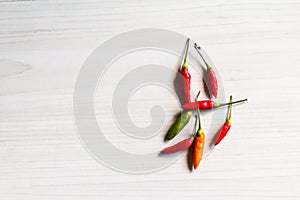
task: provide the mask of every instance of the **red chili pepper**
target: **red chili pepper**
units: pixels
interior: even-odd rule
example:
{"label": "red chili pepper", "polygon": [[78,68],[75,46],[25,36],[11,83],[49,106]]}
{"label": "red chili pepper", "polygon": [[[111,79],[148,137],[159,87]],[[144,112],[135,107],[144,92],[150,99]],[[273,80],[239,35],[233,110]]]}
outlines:
{"label": "red chili pepper", "polygon": [[[197,168],[199,164],[202,159],[204,150],[205,140],[205,135],[202,129],[200,117],[200,111],[199,106],[197,110],[197,111],[199,123],[199,127],[194,140],[194,148],[193,159],[193,163],[194,169],[198,169]],[[199,94],[199,92],[197,96],[198,98]],[[197,97],[196,100],[194,101],[197,101]]]}
{"label": "red chili pepper", "polygon": [[171,146],[164,149],[159,153],[163,154],[167,154],[176,153],[176,152],[188,149],[192,144],[194,139],[194,136],[191,137],[186,139],[185,139],[179,142],[174,145]]}
{"label": "red chili pepper", "polygon": [[182,105],[182,108],[188,110],[195,110],[197,109],[197,105],[198,102],[198,107],[203,110],[208,109],[216,108],[227,105],[239,103],[246,101],[248,100],[246,99],[242,99],[244,100],[234,101],[236,102],[220,103],[215,102],[212,100],[205,100],[194,102],[192,102]]}
{"label": "red chili pepper", "polygon": [[218,84],[216,75],[212,67],[209,65],[208,64],[204,58],[200,51],[201,47],[199,46],[195,43],[194,46],[197,51],[201,57],[205,64],[207,68],[207,72],[206,76],[207,76],[210,90],[212,94],[215,98],[217,98],[218,90]]}
{"label": "red chili pepper", "polygon": [[189,42],[190,38],[188,38],[187,41],[187,45],[184,59],[183,64],[179,72],[182,76],[181,78],[180,76],[180,85],[183,95],[182,93],[182,98],[183,104],[191,102],[190,95],[190,88],[191,76],[188,70],[187,57],[189,46]]}
{"label": "red chili pepper", "polygon": [[[231,127],[232,119],[231,121],[232,115],[232,104],[230,104],[229,109],[229,115],[227,119],[219,133],[217,140],[216,139],[215,145],[218,145],[223,139],[227,134],[229,131]],[[230,96],[230,102],[232,102],[232,96]]]}

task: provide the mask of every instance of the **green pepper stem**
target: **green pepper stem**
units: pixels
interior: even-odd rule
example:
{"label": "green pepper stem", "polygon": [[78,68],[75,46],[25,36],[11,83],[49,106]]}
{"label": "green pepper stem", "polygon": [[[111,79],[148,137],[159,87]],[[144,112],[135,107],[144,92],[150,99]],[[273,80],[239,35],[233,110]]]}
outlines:
{"label": "green pepper stem", "polygon": [[192,141],[194,139],[197,133],[196,129],[197,127],[197,115],[194,117],[196,118],[194,126],[193,133],[194,133],[190,138]]}
{"label": "green pepper stem", "polygon": [[221,103],[214,103],[214,108],[215,108],[223,106],[230,105],[243,102],[249,100],[247,99],[242,99],[244,100],[233,101],[235,102]]}
{"label": "green pepper stem", "polygon": [[184,62],[186,62],[187,58],[188,51],[189,47],[189,43],[190,39],[189,37],[186,42],[187,44],[185,45],[187,45],[184,59]]}
{"label": "green pepper stem", "polygon": [[190,38],[188,38],[186,42],[186,49],[184,59],[182,66],[183,69],[188,69],[187,61],[187,57],[188,53],[189,45]]}
{"label": "green pepper stem", "polygon": [[206,66],[208,71],[211,71],[212,69],[213,68],[209,65],[208,64],[204,58],[201,52],[200,51],[201,47],[197,45],[197,42],[196,44],[195,42],[194,47],[198,53],[200,55]]}
{"label": "green pepper stem", "polygon": [[[202,131],[201,121],[200,118],[200,109],[198,105],[198,103],[196,103],[197,107],[197,111],[198,119],[199,127],[197,132]],[[197,100],[200,94],[200,91],[199,91],[195,99],[195,102],[197,102]]]}
{"label": "green pepper stem", "polygon": [[228,120],[226,120],[230,123],[231,123],[232,113],[232,96],[231,94],[230,99],[229,104],[230,102],[229,109],[229,113]]}

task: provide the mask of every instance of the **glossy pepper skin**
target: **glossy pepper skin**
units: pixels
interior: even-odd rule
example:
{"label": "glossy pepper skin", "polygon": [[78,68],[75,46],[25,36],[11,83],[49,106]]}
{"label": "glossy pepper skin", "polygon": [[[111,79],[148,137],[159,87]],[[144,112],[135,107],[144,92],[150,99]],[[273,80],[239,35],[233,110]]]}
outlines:
{"label": "glossy pepper skin", "polygon": [[[182,105],[183,110],[184,109],[191,110],[197,110],[197,105],[199,108],[199,109],[203,110],[207,109],[211,109],[214,108],[214,101],[210,100],[202,100],[202,101],[192,102]],[[198,102],[198,106],[197,104]]]}
{"label": "glossy pepper skin", "polygon": [[[229,131],[231,127],[232,119],[232,104],[230,104],[229,109],[229,115],[226,121],[222,127],[220,131],[217,139],[216,140],[215,145],[217,145],[222,141]],[[230,102],[232,102],[232,96],[230,96]]]}
{"label": "glossy pepper skin", "polygon": [[[188,70],[187,65],[188,64],[184,64],[182,68],[179,73],[181,74],[180,81],[180,85],[182,93],[182,102],[183,104],[192,102],[191,101],[190,92],[190,90],[191,76]],[[185,66],[187,67],[184,67]]]}
{"label": "glossy pepper skin", "polygon": [[[199,164],[202,159],[204,150],[205,140],[205,135],[202,129],[202,127],[200,117],[200,111],[199,107],[197,107],[197,111],[198,117],[199,127],[194,140],[193,158],[193,166],[195,170],[196,170],[199,165]],[[199,92],[195,100],[196,102],[198,97],[200,93],[200,92]]]}
{"label": "glossy pepper skin", "polygon": [[217,145],[222,141],[229,131],[231,127],[231,121],[228,121],[227,119],[227,121],[223,126],[219,133],[219,135],[215,143],[215,145]]}
{"label": "glossy pepper skin", "polygon": [[180,81],[180,85],[182,93],[182,102],[183,104],[191,102],[190,94],[190,90],[191,76],[188,70],[187,57],[189,46],[189,42],[190,38],[188,38],[186,42],[186,46],[187,44],[184,60],[181,69],[179,70],[180,76],[181,74],[179,81]]}
{"label": "glossy pepper skin", "polygon": [[218,84],[215,72],[213,70],[211,67],[207,67],[207,76],[209,84],[209,86],[213,96],[216,98],[217,98],[218,92]]}
{"label": "glossy pepper skin", "polygon": [[191,118],[192,114],[192,111],[183,111],[175,121],[169,130],[166,136],[166,140],[170,140],[172,139],[184,128]]}
{"label": "glossy pepper skin", "polygon": [[200,55],[206,66],[207,67],[206,76],[208,80],[208,86],[212,94],[215,98],[217,98],[218,92],[218,83],[216,75],[212,67],[207,63],[202,54],[200,51],[201,47],[199,46],[195,43],[194,46],[198,53]]}
{"label": "glossy pepper skin", "polygon": [[[203,110],[216,108],[227,105],[239,103],[246,101],[248,100],[246,99],[242,99],[244,100],[234,101],[236,102],[220,103],[215,102],[212,100],[205,100],[197,101],[197,103],[196,102],[192,102],[182,105],[182,108],[188,110],[195,110],[197,109],[197,105],[199,108],[199,109]],[[196,104],[198,103],[198,105]]]}
{"label": "glossy pepper skin", "polygon": [[174,153],[188,149],[192,144],[193,143],[194,137],[190,137],[190,138],[185,139],[171,146],[164,149],[159,153],[163,154],[169,154]]}
{"label": "glossy pepper skin", "polygon": [[193,151],[194,155],[193,164],[194,169],[198,169],[197,168],[199,165],[201,160],[202,160],[204,148],[205,140],[205,135],[202,131],[202,133],[196,135],[195,139],[194,140],[194,153]]}

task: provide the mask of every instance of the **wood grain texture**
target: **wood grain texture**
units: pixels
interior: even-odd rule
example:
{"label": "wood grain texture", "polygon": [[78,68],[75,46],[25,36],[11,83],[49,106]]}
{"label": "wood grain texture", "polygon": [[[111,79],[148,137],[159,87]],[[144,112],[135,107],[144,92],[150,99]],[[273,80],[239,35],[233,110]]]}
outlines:
{"label": "wood grain texture", "polygon": [[[300,2],[296,0],[232,1],[219,0],[215,1],[98,1],[94,0],[84,1],[0,1],[0,172],[0,200],[17,199],[180,199],[300,199],[300,127],[299,123],[300,101]],[[250,101],[234,110],[232,130],[228,137],[204,161],[196,173],[188,173],[185,159],[181,159],[170,167],[155,173],[143,175],[131,175],[119,173],[102,166],[87,153],[77,137],[73,117],[72,99],[75,81],[81,66],[89,54],[101,43],[116,35],[129,30],[148,27],[165,28],[179,32],[191,37],[202,45],[215,63],[222,78],[226,94],[233,94],[235,99],[247,97]]]}

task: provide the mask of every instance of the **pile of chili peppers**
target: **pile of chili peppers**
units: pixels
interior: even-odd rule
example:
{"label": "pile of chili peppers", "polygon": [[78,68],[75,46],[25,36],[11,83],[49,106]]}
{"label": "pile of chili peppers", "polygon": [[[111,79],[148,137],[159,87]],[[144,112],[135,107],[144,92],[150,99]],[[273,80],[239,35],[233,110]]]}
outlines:
{"label": "pile of chili peppers", "polygon": [[[203,156],[205,144],[205,135],[202,128],[200,113],[200,110],[207,110],[217,108],[224,106],[228,106],[229,108],[227,119],[222,127],[220,127],[220,131],[217,133],[216,138],[215,145],[217,145],[222,141],[229,131],[231,127],[232,119],[232,105],[238,103],[244,102],[248,100],[246,99],[236,101],[232,101],[232,96],[230,96],[230,101],[227,103],[221,103],[215,102],[211,99],[204,100],[198,101],[199,92],[195,100],[192,103],[190,93],[191,75],[188,70],[188,66],[187,59],[190,39],[188,38],[186,42],[186,48],[182,66],[179,70],[181,77],[179,81],[180,86],[180,90],[182,97],[182,103],[181,107],[183,110],[170,128],[165,138],[167,140],[171,140],[187,125],[191,118],[193,114],[193,110],[197,110],[198,126],[198,130],[189,137],[179,142],[160,151],[160,154],[169,154],[193,148],[193,168],[197,169]],[[204,74],[204,81],[206,83],[210,93],[210,95],[208,96],[217,98],[218,92],[218,84],[217,77],[214,70],[211,65],[208,64],[201,52],[201,48],[195,42],[194,47],[200,56],[206,67],[206,71]]]}

